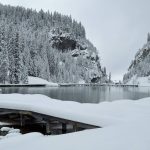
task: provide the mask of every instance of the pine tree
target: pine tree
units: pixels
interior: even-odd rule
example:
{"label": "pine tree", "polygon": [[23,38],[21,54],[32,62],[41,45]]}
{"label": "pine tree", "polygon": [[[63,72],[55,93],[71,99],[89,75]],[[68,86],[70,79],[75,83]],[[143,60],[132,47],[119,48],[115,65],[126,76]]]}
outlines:
{"label": "pine tree", "polygon": [[21,80],[21,67],[22,66],[21,62],[22,64],[21,59],[21,53],[19,47],[19,34],[20,33],[16,32],[14,42],[14,48],[13,52],[14,62],[14,84],[19,84]]}
{"label": "pine tree", "polygon": [[109,74],[109,83],[111,83],[111,71]]}
{"label": "pine tree", "polygon": [[0,34],[0,82],[4,84],[6,83],[7,80],[8,82],[8,55],[7,46],[6,42],[5,35],[4,27],[1,27]]}
{"label": "pine tree", "polygon": [[28,58],[29,60],[28,56],[29,58],[28,54],[29,56],[27,49],[25,49],[25,43],[23,37],[20,39],[20,43],[19,47],[21,54],[20,55],[21,59],[21,63],[19,64],[21,64],[20,69],[21,69],[20,80],[21,83],[26,84],[28,83],[28,60],[29,62]]}
{"label": "pine tree", "polygon": [[106,67],[103,68],[104,75],[108,74],[106,72]]}

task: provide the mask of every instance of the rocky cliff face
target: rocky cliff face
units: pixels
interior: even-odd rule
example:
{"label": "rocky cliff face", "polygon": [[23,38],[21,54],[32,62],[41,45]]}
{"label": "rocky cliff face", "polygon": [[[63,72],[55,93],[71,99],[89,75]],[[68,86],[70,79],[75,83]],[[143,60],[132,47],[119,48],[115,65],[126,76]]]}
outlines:
{"label": "rocky cliff face", "polygon": [[124,79],[124,83],[125,82],[131,81],[130,80],[133,76],[140,77],[145,77],[150,75],[150,34],[148,34],[147,42],[143,47],[143,48],[139,50],[135,56],[134,60],[132,61],[130,67],[129,65],[128,71],[124,76],[123,81]]}
{"label": "rocky cliff face", "polygon": [[[97,50],[91,43],[90,41],[89,41],[85,38],[76,38],[70,33],[64,32],[59,28],[56,29],[58,30],[54,29],[51,31],[50,32],[50,39],[51,45],[53,48],[58,50],[58,51],[64,55],[69,55],[68,59],[71,59],[73,64],[70,64],[70,67],[76,65],[75,69],[77,74],[76,76],[79,76],[78,81],[78,82],[83,81],[90,83],[90,82],[94,83],[101,82],[107,82],[107,75],[106,75],[101,67],[99,58]],[[61,64],[65,65],[65,62],[67,61],[63,60]]]}

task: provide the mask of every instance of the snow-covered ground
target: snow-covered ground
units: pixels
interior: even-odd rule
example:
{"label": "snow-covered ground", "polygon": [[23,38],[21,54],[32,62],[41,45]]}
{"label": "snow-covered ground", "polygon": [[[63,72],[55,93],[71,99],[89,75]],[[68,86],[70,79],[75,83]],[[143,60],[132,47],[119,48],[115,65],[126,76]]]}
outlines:
{"label": "snow-covered ground", "polygon": [[39,133],[32,133],[9,138],[0,140],[0,150],[25,150],[29,149],[42,150],[50,150],[48,149],[57,150],[150,150],[150,98],[146,98],[139,100],[135,101],[131,100],[122,100],[111,102],[103,102],[99,104],[82,104],[75,102],[67,102],[51,99],[45,96],[41,95],[27,95],[13,94],[11,95],[0,95],[0,107],[3,108],[19,109],[28,110],[41,113],[73,120],[82,122],[103,127],[97,129],[87,130],[79,132],[56,136],[45,136]]}
{"label": "snow-covered ground", "polygon": [[43,79],[36,77],[29,76],[28,78],[29,82],[28,84],[33,85],[40,84],[44,84],[48,86],[58,86],[58,84],[57,83],[49,82]]}
{"label": "snow-covered ground", "polygon": [[150,77],[149,76],[147,77],[139,77],[133,76],[127,84],[131,85],[129,84],[133,85],[131,84],[142,86],[150,86]]}
{"label": "snow-covered ground", "polygon": [[[40,85],[53,86],[58,86],[58,84],[57,83],[49,82],[48,81],[41,78],[29,76],[28,79],[28,85]],[[9,85],[8,86],[13,84],[5,84],[5,85]],[[23,85],[25,84],[21,84],[19,85]],[[2,85],[4,84],[0,84],[1,85]],[[0,90],[1,92],[1,88]]]}
{"label": "snow-covered ground", "polygon": [[21,135],[20,130],[21,129],[16,129],[8,127],[2,127],[0,130],[0,132],[5,132],[6,135],[4,136],[5,135],[1,136],[0,135],[0,140],[4,139],[5,138],[15,137],[19,135]]}

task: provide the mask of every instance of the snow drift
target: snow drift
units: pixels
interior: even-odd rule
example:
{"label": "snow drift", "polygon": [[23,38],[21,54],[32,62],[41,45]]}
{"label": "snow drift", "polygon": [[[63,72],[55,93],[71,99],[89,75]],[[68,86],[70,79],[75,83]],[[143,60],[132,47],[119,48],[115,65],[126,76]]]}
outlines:
{"label": "snow drift", "polygon": [[99,104],[82,104],[75,102],[67,102],[51,99],[45,96],[41,95],[26,95],[14,94],[12,95],[0,95],[0,108],[20,109],[33,111],[45,114],[53,115],[58,117],[62,117],[68,119],[89,123],[95,125],[102,126],[103,128],[87,130],[80,132],[63,135],[55,136],[45,136],[39,133],[32,133],[23,135],[19,135],[16,137],[12,137],[5,139],[0,140],[0,149],[5,150],[27,150],[25,149],[47,150],[51,149],[56,150],[101,150],[99,149],[106,150],[150,150],[150,129],[149,131],[150,123],[150,98],[146,98],[139,100],[135,101],[129,100],[121,100],[113,102],[103,102]]}

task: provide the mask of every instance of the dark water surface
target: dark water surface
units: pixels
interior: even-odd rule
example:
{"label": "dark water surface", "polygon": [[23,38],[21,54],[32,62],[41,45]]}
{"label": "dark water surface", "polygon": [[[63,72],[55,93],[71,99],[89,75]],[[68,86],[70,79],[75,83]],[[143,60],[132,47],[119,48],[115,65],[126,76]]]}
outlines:
{"label": "dark water surface", "polygon": [[41,94],[46,95],[52,98],[57,99],[71,101],[75,101],[83,103],[97,103],[105,101],[112,101],[122,99],[130,99],[135,100],[146,97],[150,97],[150,87],[119,87],[99,86],[92,86],[88,87],[81,86],[77,87],[3,87],[1,93],[4,94],[13,93],[32,94]]}

